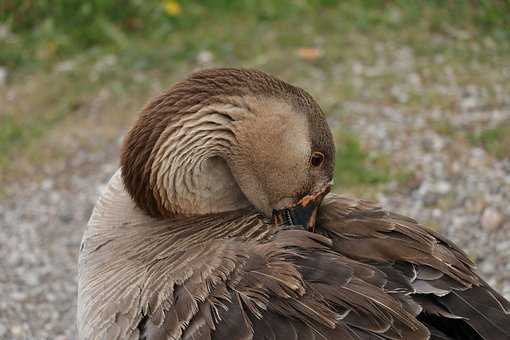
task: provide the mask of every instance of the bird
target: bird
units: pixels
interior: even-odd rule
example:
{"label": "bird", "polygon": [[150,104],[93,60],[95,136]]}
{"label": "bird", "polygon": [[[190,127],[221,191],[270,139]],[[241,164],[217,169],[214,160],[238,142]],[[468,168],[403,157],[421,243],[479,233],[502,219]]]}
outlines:
{"label": "bird", "polygon": [[259,70],[228,68],[198,70],[150,101],[143,109],[124,141],[120,154],[120,166],[104,189],[95,206],[84,233],[79,252],[78,270],[77,325],[79,339],[230,339],[414,339],[474,339],[497,340],[510,339],[510,303],[479,277],[469,257],[451,241],[409,217],[389,211],[375,203],[330,192],[336,159],[333,138],[324,113],[318,103],[304,90]]}

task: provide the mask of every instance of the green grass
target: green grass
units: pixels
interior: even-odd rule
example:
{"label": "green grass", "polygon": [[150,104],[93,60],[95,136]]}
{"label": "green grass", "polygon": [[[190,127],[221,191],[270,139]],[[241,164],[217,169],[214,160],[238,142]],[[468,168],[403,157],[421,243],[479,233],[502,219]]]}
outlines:
{"label": "green grass", "polygon": [[450,121],[444,118],[436,119],[428,121],[429,126],[437,133],[444,136],[451,137],[455,136],[457,133],[457,131],[453,125]]}
{"label": "green grass", "polygon": [[505,122],[504,122],[496,127],[479,130],[468,135],[468,139],[472,145],[475,145],[483,148],[490,154],[499,159],[510,159],[510,120]]}
{"label": "green grass", "polygon": [[375,199],[376,190],[389,182],[395,181],[405,188],[412,183],[415,177],[415,173],[410,169],[405,168],[401,165],[393,165],[391,155],[384,154],[369,150],[363,147],[359,139],[352,130],[342,129],[335,134],[336,153],[334,181],[336,187],[343,192],[345,192],[370,199]]}
{"label": "green grass", "polygon": [[22,149],[45,134],[47,131],[55,126],[69,114],[70,108],[69,103],[63,102],[53,110],[45,112],[39,115],[35,115],[21,119],[9,114],[0,118],[0,168],[8,162],[12,151]]}
{"label": "green grass", "polygon": [[8,115],[0,119],[0,154],[4,155],[8,153],[11,146],[16,144],[20,142],[25,139],[26,133],[26,129],[17,122],[14,119],[11,115]]}
{"label": "green grass", "polygon": [[335,186],[344,187],[350,187],[370,185],[375,185],[387,182],[391,179],[390,169],[385,158],[381,156],[371,157],[368,151],[364,150],[356,136],[351,131],[341,131],[337,136],[335,143],[336,147]]}
{"label": "green grass", "polygon": [[[442,47],[416,42],[416,33],[443,34],[454,39],[463,39],[462,34],[477,35],[478,40],[488,35],[499,42],[510,38],[510,2],[506,0],[480,1],[418,1],[396,0],[392,1],[362,0],[343,1],[329,0],[274,1],[270,0],[208,0],[204,1],[140,0],[113,1],[105,0],[80,1],[76,0],[3,0],[0,5],[0,23],[9,32],[6,39],[0,39],[0,64],[13,68],[31,65],[37,67],[44,66],[57,60],[83,54],[85,50],[93,48],[124,55],[154,55],[146,50],[140,49],[140,45],[151,45],[152,52],[157,48],[166,57],[186,59],[203,49],[211,49],[225,57],[234,56],[238,58],[248,57],[269,47],[264,41],[270,38],[272,48],[284,48],[301,44],[316,45],[315,36],[335,37],[336,45],[342,48],[352,46],[352,32],[384,39],[396,34],[402,43],[417,45],[427,54]],[[169,3],[177,4],[179,12],[169,13],[166,9]],[[446,44],[455,54],[456,44]],[[466,52],[461,48],[458,55],[462,55]]]}

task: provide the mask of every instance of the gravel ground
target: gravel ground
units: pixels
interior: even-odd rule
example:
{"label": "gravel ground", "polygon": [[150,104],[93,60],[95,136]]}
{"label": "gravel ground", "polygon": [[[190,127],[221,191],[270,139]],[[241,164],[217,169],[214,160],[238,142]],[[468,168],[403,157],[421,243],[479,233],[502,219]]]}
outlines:
{"label": "gravel ground", "polygon": [[[453,115],[445,115],[441,112],[427,112],[411,115],[393,109],[375,108],[359,103],[345,103],[341,111],[351,112],[344,116],[358,133],[366,146],[395,156],[395,161],[409,169],[419,169],[415,185],[404,188],[391,182],[378,198],[386,207],[417,218],[421,221],[439,226],[441,232],[456,242],[477,262],[481,275],[510,299],[510,195],[510,160],[495,160],[483,150],[464,143],[457,143],[453,137],[436,133],[428,124],[428,119],[443,118],[458,126],[493,126],[510,117],[509,105],[504,109],[487,111],[472,105],[474,93],[463,96],[465,110]],[[118,153],[118,144],[95,153],[77,152],[70,161],[71,167],[65,171],[48,169],[50,176],[40,183],[13,183],[0,204],[0,269],[3,274],[0,278],[0,339],[74,339],[75,332],[76,260],[81,234],[101,188],[116,168]]]}
{"label": "gravel ground", "polygon": [[77,156],[82,164],[88,166],[95,164],[98,169],[88,174],[72,175],[61,180],[57,173],[55,178],[49,178],[39,183],[30,183],[16,184],[14,188],[17,194],[8,196],[0,206],[0,258],[0,270],[4,274],[0,279],[0,339],[74,339],[75,327],[77,256],[82,233],[101,188],[115,170],[116,163],[108,162],[106,157],[88,157],[82,154]]}

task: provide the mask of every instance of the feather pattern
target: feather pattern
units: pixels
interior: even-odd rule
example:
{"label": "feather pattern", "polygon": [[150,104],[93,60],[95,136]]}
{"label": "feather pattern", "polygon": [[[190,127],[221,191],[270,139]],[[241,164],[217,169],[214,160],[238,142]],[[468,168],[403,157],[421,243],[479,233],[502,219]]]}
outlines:
{"label": "feather pattern", "polygon": [[509,302],[483,282],[475,272],[473,265],[464,253],[453,244],[436,233],[420,225],[412,219],[385,211],[374,204],[332,194],[324,200],[321,210],[318,231],[332,238],[334,250],[354,260],[369,263],[387,274],[388,282],[385,286],[387,292],[395,291],[392,281],[398,280],[400,287],[412,288],[403,294],[419,305],[418,319],[428,326],[431,332],[431,338],[488,339],[510,339],[510,315]]}
{"label": "feather pattern", "polygon": [[[247,210],[171,221],[148,218],[131,206],[134,212],[126,219],[122,211],[131,205],[129,195],[122,190],[119,172],[113,178],[95,210],[84,238],[80,256],[80,276],[79,319],[80,337],[84,339],[139,339],[181,339],[208,338],[261,339],[265,336],[280,338],[281,334],[299,339],[309,333],[309,338],[326,339],[333,334],[346,334],[354,338],[371,334],[390,339],[402,339],[411,332],[417,332],[417,338],[426,338],[429,333],[397,297],[385,292],[383,287],[388,283],[385,272],[369,264],[357,262],[341,254],[332,252],[330,238],[300,230],[291,230],[270,225],[260,214]],[[400,291],[410,289],[403,284]]]}

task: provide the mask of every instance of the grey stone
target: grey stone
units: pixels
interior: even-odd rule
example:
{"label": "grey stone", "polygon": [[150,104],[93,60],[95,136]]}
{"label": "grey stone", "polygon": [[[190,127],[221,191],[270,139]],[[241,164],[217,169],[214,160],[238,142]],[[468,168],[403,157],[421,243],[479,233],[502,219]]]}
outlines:
{"label": "grey stone", "polygon": [[488,231],[491,232],[499,228],[501,225],[503,221],[503,216],[497,209],[490,207],[488,207],[484,209],[484,210],[481,217],[480,222],[483,228]]}

